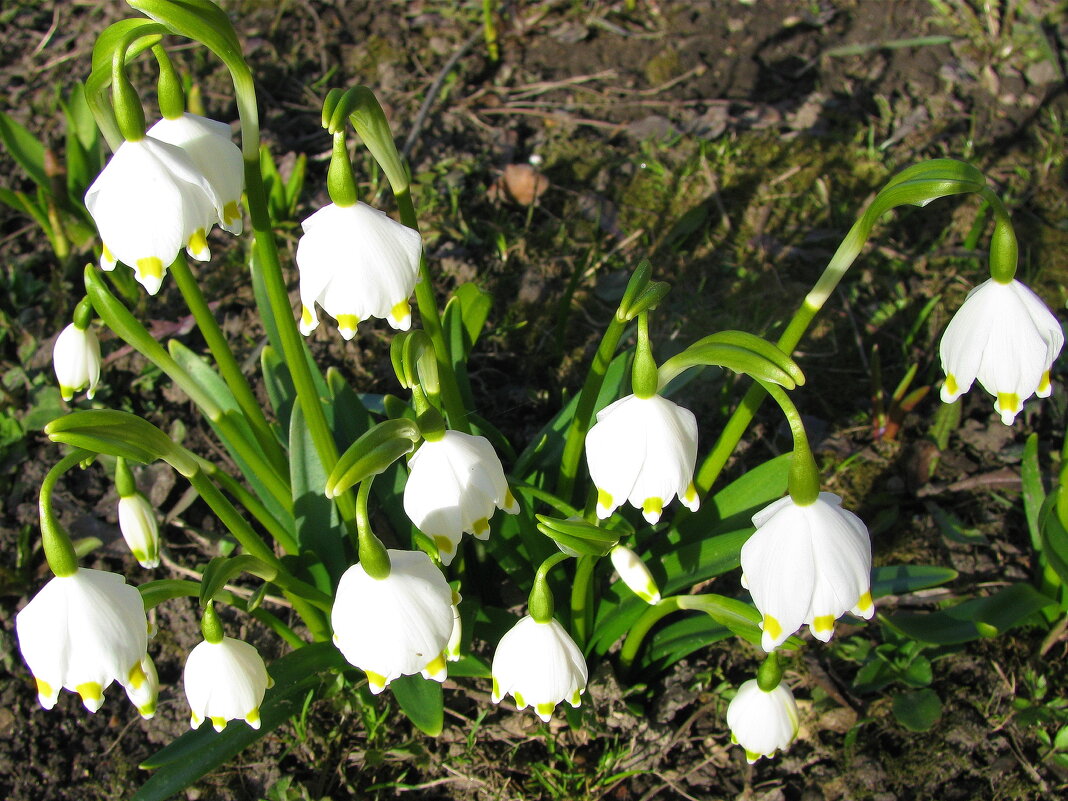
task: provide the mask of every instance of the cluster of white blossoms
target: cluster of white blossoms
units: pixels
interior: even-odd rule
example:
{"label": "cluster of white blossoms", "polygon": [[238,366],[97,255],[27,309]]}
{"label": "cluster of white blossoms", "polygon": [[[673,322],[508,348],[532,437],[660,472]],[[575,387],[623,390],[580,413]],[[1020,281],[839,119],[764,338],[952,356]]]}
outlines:
{"label": "cluster of white blossoms", "polygon": [[111,271],[119,261],[129,266],[149,294],[157,294],[167,270],[183,246],[191,257],[204,262],[211,257],[206,237],[214,223],[235,234],[243,230],[239,204],[244,183],[243,160],[227,125],[188,113],[179,118],[159,120],[141,139],[123,142],[87,192],[84,201],[101,235],[103,246],[100,266]]}

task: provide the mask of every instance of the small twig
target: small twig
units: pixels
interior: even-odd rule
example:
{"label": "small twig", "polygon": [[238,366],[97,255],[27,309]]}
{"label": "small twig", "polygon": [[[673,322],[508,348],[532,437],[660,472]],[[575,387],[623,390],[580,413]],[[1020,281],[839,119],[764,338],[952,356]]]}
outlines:
{"label": "small twig", "polygon": [[402,160],[407,160],[425,123],[431,107],[435,101],[448,75],[460,60],[482,37],[482,31],[479,30],[469,36],[457,51],[446,62],[428,91],[412,125],[400,154]]}

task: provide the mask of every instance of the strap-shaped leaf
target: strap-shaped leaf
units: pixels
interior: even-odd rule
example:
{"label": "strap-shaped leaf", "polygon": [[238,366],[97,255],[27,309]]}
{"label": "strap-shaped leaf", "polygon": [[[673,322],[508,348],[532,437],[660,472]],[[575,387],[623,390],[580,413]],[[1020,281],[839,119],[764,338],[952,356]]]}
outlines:
{"label": "strap-shaped leaf", "polygon": [[439,735],[443,728],[443,694],[441,686],[438,682],[423,678],[420,674],[395,678],[389,685],[402,710],[415,726],[428,735],[435,736]]}
{"label": "strap-shaped leaf", "polygon": [[32,133],[5,113],[0,112],[0,139],[9,153],[36,184],[51,193],[51,184],[44,170],[44,146]]}

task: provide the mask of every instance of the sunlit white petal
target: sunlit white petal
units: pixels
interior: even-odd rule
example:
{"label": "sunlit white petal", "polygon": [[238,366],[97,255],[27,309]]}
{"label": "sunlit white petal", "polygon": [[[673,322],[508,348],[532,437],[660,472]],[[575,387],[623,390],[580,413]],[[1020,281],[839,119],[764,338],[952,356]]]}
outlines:
{"label": "sunlit white petal", "polygon": [[976,379],[995,399],[995,408],[1006,425],[1010,425],[1032,394],[1047,398],[1051,391],[1049,372],[1063,345],[1062,326],[1038,296],[1023,284],[1015,280],[1005,284],[990,279],[973,289],[952,319],[943,336],[940,347],[942,365],[947,377],[941,391],[942,400],[952,402],[967,391]]}
{"label": "sunlit white petal", "polygon": [[63,399],[70,402],[76,392],[86,389],[86,398],[93,399],[99,379],[101,362],[100,346],[98,338],[92,327],[82,329],[71,323],[58,335],[53,350],[53,364]]}
{"label": "sunlit white petal", "polygon": [[260,728],[259,709],[266,690],[272,683],[262,658],[255,647],[245,642],[224,636],[218,643],[203,641],[194,648],[187,658],[183,678],[185,692],[191,711],[191,726],[196,729],[206,719],[210,719],[214,728],[221,732],[229,720],[244,720],[254,729]]}
{"label": "sunlit white petal", "polygon": [[354,336],[359,322],[370,317],[387,319],[394,328],[403,329],[410,327],[410,313],[408,301],[417,281],[422,244],[419,233],[395,221],[384,213],[360,202],[352,206],[326,205],[302,223],[304,232],[298,243],[296,259],[300,274],[300,293],[302,304],[301,331],[307,334],[317,326],[316,303],[337,320],[340,333],[348,340]]}
{"label": "sunlit white petal", "polygon": [[502,465],[492,446],[486,438],[447,429],[440,440],[424,441],[409,463],[410,473],[405,486],[403,501],[405,511],[415,526],[434,540],[444,564],[451,564],[463,534],[469,533],[481,539],[489,537],[489,521],[497,507],[513,514],[518,511],[518,506],[508,487]]}
{"label": "sunlit white petal", "polygon": [[762,617],[762,647],[771,652],[804,624],[808,624],[814,636],[825,641],[832,636],[835,620],[847,611],[870,618],[874,612],[870,592],[871,550],[867,529],[858,517],[840,506],[841,498],[830,493],[820,493],[818,499],[810,505],[800,506],[789,497],[776,501],[752,517],[757,530],[742,547],[741,558],[744,586],[749,590]]}
{"label": "sunlit white petal", "polygon": [[341,578],[331,616],[335,644],[349,662],[367,673],[370,689],[377,693],[399,676],[421,673],[426,677],[442,682],[447,672],[445,653],[454,629],[455,610],[453,592],[441,572],[426,554],[420,551],[388,550],[392,570],[387,578],[378,579],[371,578],[360,564],[350,567]]}
{"label": "sunlit white petal", "polygon": [[778,750],[786,750],[797,736],[799,725],[799,716],[796,703],[790,689],[782,682],[769,693],[760,689],[756,679],[743,683],[728,706],[726,718],[732,733],[732,740],[742,746],[750,763],[756,762],[760,757],[770,757]]}
{"label": "sunlit white petal", "polygon": [[142,567],[149,568],[158,567],[160,562],[159,551],[159,533],[156,515],[148,501],[142,494],[136,493],[126,497],[120,497],[118,504],[118,520],[121,533],[131,551]]}
{"label": "sunlit white petal", "polygon": [[616,545],[610,552],[610,559],[624,584],[633,592],[648,603],[655,605],[660,601],[661,595],[654,579],[646,565],[633,550],[621,545]]}
{"label": "sunlit white petal", "polygon": [[492,699],[496,704],[506,695],[511,694],[518,708],[522,709],[529,705],[542,720],[549,721],[556,705],[565,700],[574,707],[578,707],[588,679],[587,666],[580,650],[565,629],[555,619],[542,624],[530,616],[526,616],[504,635],[497,646],[492,665]]}
{"label": "sunlit white petal", "polygon": [[103,702],[103,693],[114,680],[128,687],[133,671],[138,671],[147,651],[148,625],[140,593],[118,574],[79,567],[73,575],[52,578],[16,617],[16,630],[21,652],[37,682],[40,703],[48,710],[56,703],[60,688],[79,693],[86,707],[95,712]]}
{"label": "sunlit white petal", "polygon": [[621,503],[628,502],[641,510],[649,523],[657,523],[664,507],[677,495],[685,506],[695,511],[700,503],[692,482],[697,452],[697,424],[693,413],[659,396],[646,398],[630,395],[613,403],[597,414],[597,422],[588,432],[585,442],[586,457],[591,477],[598,491],[597,515],[606,519]]}

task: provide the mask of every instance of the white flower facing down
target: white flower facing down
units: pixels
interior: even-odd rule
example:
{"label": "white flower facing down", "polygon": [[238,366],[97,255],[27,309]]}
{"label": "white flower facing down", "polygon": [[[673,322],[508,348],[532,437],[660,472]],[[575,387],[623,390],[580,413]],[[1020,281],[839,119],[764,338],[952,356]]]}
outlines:
{"label": "white flower facing down", "polygon": [[648,568],[633,550],[621,545],[616,545],[610,552],[611,561],[624,584],[643,600],[652,605],[657,604],[661,599],[661,594]]}
{"label": "white flower facing down", "polygon": [[222,731],[229,720],[242,719],[255,730],[261,728],[259,711],[266,689],[274,685],[256,648],[245,642],[225,636],[217,643],[203,641],[194,648],[187,658],[183,676],[184,688],[191,711],[191,727],[196,730],[205,719],[210,719],[216,731]]}
{"label": "white flower facing down", "polygon": [[87,399],[93,399],[99,379],[101,363],[100,345],[96,333],[90,328],[82,329],[71,323],[60,333],[55,342],[53,350],[53,364],[59,385],[62,398],[66,401],[71,401],[75,393],[85,388]]}
{"label": "white flower facing down", "polygon": [[465,531],[482,540],[489,538],[489,521],[496,507],[514,515],[520,509],[508,486],[500,460],[486,438],[447,429],[440,440],[425,440],[408,464],[410,472],[404,489],[403,502],[405,512],[417,528],[433,539],[438,548],[442,562],[449,566]]}
{"label": "white flower facing down", "polygon": [[236,235],[243,231],[243,222],[240,209],[240,200],[244,185],[244,166],[241,151],[231,138],[230,127],[223,123],[186,112],[178,119],[161,119],[148,130],[147,135],[164,142],[179,147],[186,153],[197,170],[205,177],[212,189],[218,224],[225,230]]}
{"label": "white flower facing down", "polygon": [[799,729],[798,709],[792,693],[783,681],[770,692],[761,690],[756,679],[752,679],[742,684],[737,693],[730,703],[726,715],[727,723],[732,733],[732,741],[742,746],[745,750],[748,762],[753,763],[762,757],[770,757],[778,750],[786,751],[796,737]]}
{"label": "white flower facing down", "polygon": [[831,638],[837,618],[846,612],[869,619],[875,613],[870,591],[871,551],[869,534],[864,524],[855,514],[841,508],[841,497],[822,491],[814,503],[800,507],[788,495],[766,507],[752,518],[756,530],[741,549],[742,584],[749,590],[762,617],[762,647],[770,653],[807,622],[814,637],[825,642]]}
{"label": "white flower facing down", "polygon": [[373,579],[359,563],[346,570],[339,583],[331,616],[334,642],[348,662],[365,671],[371,692],[378,694],[394,679],[404,675],[422,674],[426,678],[443,682],[447,675],[446,652],[453,632],[458,600],[442,574],[427,554],[420,551],[391,550],[387,551],[391,565],[390,575],[383,579]]}
{"label": "white flower facing down", "polygon": [[77,692],[89,712],[95,712],[103,704],[103,692],[115,680],[128,689],[140,687],[145,678],[142,663],[147,654],[148,624],[140,593],[119,574],[80,567],[73,575],[52,578],[16,617],[16,630],[21,652],[36,680],[39,701],[45,709],[52,709],[62,688]]}
{"label": "white flower facing down", "polygon": [[618,506],[627,501],[642,511],[650,525],[658,522],[664,506],[676,496],[692,511],[698,510],[699,500],[692,481],[697,452],[697,423],[693,413],[659,396],[646,398],[630,395],[614,402],[597,414],[597,422],[587,434],[585,442],[586,457],[591,477],[597,489],[597,514],[600,519],[608,518]]}
{"label": "white flower facing down", "polygon": [[131,681],[125,687],[128,698],[135,705],[142,717],[147,720],[153,718],[155,714],[159,688],[159,678],[153,660],[146,654],[140,664],[141,671],[131,674]]}
{"label": "white flower facing down", "polygon": [[587,667],[581,651],[567,632],[555,619],[542,624],[530,616],[526,616],[501,638],[495,653],[492,664],[492,701],[497,704],[507,693],[512,695],[518,708],[523,709],[529,705],[542,720],[548,722],[558,704],[564,700],[577,708],[581,703],[581,695],[585,690],[588,677]]}
{"label": "white flower facing down", "polygon": [[210,257],[205,235],[218,214],[215,190],[183,149],[147,136],[137,141],[127,141],[122,144],[86,193],[85,203],[98,228],[103,244],[100,266],[105,270],[113,270],[119,260],[132,268],[138,280],[152,296],[157,293],[167,269],[183,246],[193,258],[203,261]]}
{"label": "white flower facing down", "polygon": [[320,324],[315,308],[316,302],[337,321],[339,332],[347,340],[354,336],[359,322],[370,317],[385,318],[394,329],[409,330],[411,322],[409,299],[417,282],[422,245],[419,233],[364,203],[358,202],[352,206],[327,205],[302,222],[303,234],[298,242],[296,261],[299,269],[302,310],[300,330],[306,336]]}
{"label": "white flower facing down", "polygon": [[140,492],[126,497],[120,497],[118,504],[118,520],[121,533],[131,551],[141,566],[150,569],[160,565],[158,524],[155,513],[148,501]]}
{"label": "white flower facing down", "polygon": [[990,279],[972,290],[948,325],[940,344],[941,362],[947,378],[941,390],[942,401],[952,402],[969,390],[975,379],[996,398],[994,407],[1006,425],[1011,425],[1027,399],[1033,394],[1043,399],[1051,394],[1050,370],[1063,345],[1063,335],[1060,323],[1036,294],[1016,279],[1006,285]]}

